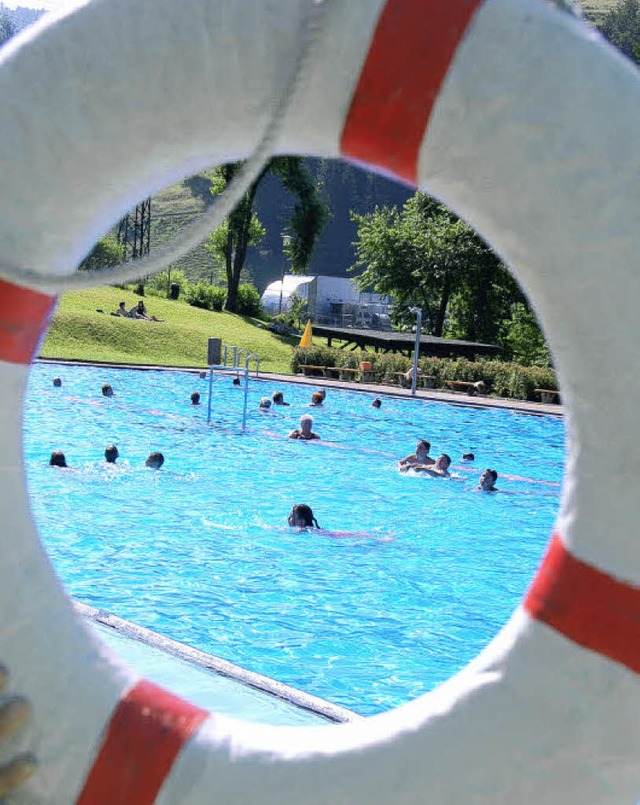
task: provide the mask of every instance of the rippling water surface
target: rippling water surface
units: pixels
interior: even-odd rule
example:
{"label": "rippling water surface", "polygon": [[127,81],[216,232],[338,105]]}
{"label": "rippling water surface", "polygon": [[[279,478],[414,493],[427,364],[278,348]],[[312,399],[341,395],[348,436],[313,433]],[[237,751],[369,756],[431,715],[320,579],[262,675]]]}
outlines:
{"label": "rippling water surface", "polygon": [[[307,408],[313,386],[250,381],[247,430],[241,431],[243,393],[225,376],[214,378],[212,424],[205,424],[208,381],[186,372],[139,371],[37,364],[31,374],[25,422],[25,457],[34,513],[51,560],[70,594],[89,605],[107,610],[183,642],[365,714],[384,711],[428,691],[464,666],[494,635],[520,600],[542,555],[558,507],[565,435],[561,419],[386,397],[380,410],[371,408],[372,395],[329,389],[324,408]],[[448,481],[398,472],[395,460],[411,452],[422,436],[432,442],[432,456],[445,451],[454,459],[454,477]],[[325,532],[296,532],[285,521],[293,503],[309,503]],[[305,443],[285,438],[303,413],[311,413],[322,442]],[[485,466],[498,469],[500,494],[474,493],[479,474]],[[280,387],[291,405],[261,412],[257,402]],[[155,449],[165,453],[165,466],[157,472],[144,467],[145,457]],[[49,468],[48,459],[52,449],[63,449],[71,469]],[[121,455],[116,466],[105,465],[102,451],[114,441]],[[113,384],[115,397],[101,397],[102,382]],[[190,406],[189,394],[198,389],[204,405]],[[476,453],[474,465],[458,460],[467,451]],[[61,375],[63,387],[53,388],[52,376]]]}

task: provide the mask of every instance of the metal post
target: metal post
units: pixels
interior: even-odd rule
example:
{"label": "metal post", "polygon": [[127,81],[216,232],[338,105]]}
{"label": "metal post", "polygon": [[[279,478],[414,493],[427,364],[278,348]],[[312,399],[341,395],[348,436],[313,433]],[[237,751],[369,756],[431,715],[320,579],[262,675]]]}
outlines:
{"label": "metal post", "polygon": [[207,420],[207,424],[210,424],[211,420],[212,396],[213,374],[213,370],[211,366],[209,368],[209,394],[208,403]]}
{"label": "metal post", "polygon": [[248,396],[248,377],[249,375],[248,368],[245,367],[244,372],[244,400],[243,409],[242,430],[244,431],[246,428],[247,406]]}
{"label": "metal post", "polygon": [[416,330],[416,336],[414,348],[413,367],[411,390],[412,395],[416,395],[418,365],[420,346],[421,324],[422,312],[421,308],[414,307],[409,310],[417,315]]}
{"label": "metal post", "polygon": [[[283,291],[286,268],[286,263],[283,259],[282,269],[281,282],[279,302],[279,316],[282,312]],[[281,237],[282,237],[283,247],[283,253],[287,254],[284,250],[288,247],[292,240],[292,236],[288,234],[283,233]]]}

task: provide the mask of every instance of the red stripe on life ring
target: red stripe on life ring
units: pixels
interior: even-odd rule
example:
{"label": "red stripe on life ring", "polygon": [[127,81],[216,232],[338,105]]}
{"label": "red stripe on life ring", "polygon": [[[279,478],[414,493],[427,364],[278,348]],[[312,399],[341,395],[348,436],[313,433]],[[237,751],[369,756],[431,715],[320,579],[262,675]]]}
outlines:
{"label": "red stripe on life ring", "polygon": [[346,156],[387,170],[412,184],[417,184],[417,162],[419,151],[432,109],[457,48],[476,10],[484,0],[388,0],[382,12],[350,108],[341,137],[341,152]]}
{"label": "red stripe on life ring", "polygon": [[56,298],[33,290],[0,280],[0,360],[20,364],[29,364],[37,349],[55,305]]}
{"label": "red stripe on life ring", "polygon": [[525,610],[534,618],[546,624],[577,644],[607,657],[640,674],[640,588],[620,581],[573,556],[565,547],[558,536],[554,535],[545,559],[523,603]]}
{"label": "red stripe on life ring", "polygon": [[152,805],[181,748],[208,716],[207,712],[165,691],[152,683],[143,680],[133,687],[120,702],[111,719],[101,748],[78,799],[75,805]]}

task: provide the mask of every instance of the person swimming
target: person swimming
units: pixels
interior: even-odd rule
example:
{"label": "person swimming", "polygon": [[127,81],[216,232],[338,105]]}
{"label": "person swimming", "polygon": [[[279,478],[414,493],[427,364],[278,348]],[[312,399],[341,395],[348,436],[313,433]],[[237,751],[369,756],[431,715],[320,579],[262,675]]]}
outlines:
{"label": "person swimming", "polygon": [[324,396],[319,392],[314,392],[312,395],[310,405],[315,407],[323,405],[324,400]]}
{"label": "person swimming", "polygon": [[200,404],[201,394],[197,391],[193,391],[190,396],[191,404],[196,406]]}
{"label": "person swimming", "polygon": [[260,399],[259,405],[259,409],[264,410],[269,410],[271,407],[271,403],[272,405],[271,399],[268,397],[264,397]]}
{"label": "person swimming", "polygon": [[114,392],[112,387],[110,384],[106,383],[104,384],[103,384],[101,389],[102,395],[106,397],[110,397],[114,396]]}
{"label": "person swimming", "polygon": [[500,491],[495,487],[495,483],[498,477],[497,471],[490,469],[485,469],[480,477],[477,491],[484,491],[491,492]]}
{"label": "person swimming", "polygon": [[164,462],[164,455],[160,452],[151,452],[145,462],[146,467],[154,469],[160,469]]}
{"label": "person swimming", "polygon": [[320,439],[319,435],[312,431],[313,419],[308,413],[300,418],[300,428],[294,430],[289,433],[288,438],[294,439],[309,440]]}
{"label": "person swimming", "polygon": [[290,404],[284,400],[283,393],[282,391],[275,391],[272,396],[272,401],[274,405],[289,406]]}
{"label": "person swimming", "polygon": [[441,454],[431,466],[423,465],[414,465],[413,469],[425,472],[434,477],[450,478],[449,467],[451,464],[451,458],[446,454]]}
{"label": "person swimming", "polygon": [[49,464],[51,466],[61,467],[66,468],[67,466],[65,454],[62,451],[56,450],[51,453]]}
{"label": "person swimming", "polygon": [[415,452],[398,461],[398,466],[401,472],[405,472],[408,470],[419,466],[423,467],[435,464],[434,459],[429,456],[431,444],[426,440],[422,439],[416,444]]}
{"label": "person swimming", "polygon": [[310,528],[315,528],[319,529],[320,527],[314,516],[311,508],[305,504],[296,504],[293,507],[288,517],[288,522],[289,526],[303,529]]}
{"label": "person swimming", "polygon": [[105,461],[108,463],[116,463],[116,461],[119,456],[119,452],[117,446],[113,444],[109,444],[106,448],[104,452]]}
{"label": "person swimming", "polygon": [[377,409],[381,409],[382,402],[379,398],[375,398],[371,403],[371,407],[373,407]]}

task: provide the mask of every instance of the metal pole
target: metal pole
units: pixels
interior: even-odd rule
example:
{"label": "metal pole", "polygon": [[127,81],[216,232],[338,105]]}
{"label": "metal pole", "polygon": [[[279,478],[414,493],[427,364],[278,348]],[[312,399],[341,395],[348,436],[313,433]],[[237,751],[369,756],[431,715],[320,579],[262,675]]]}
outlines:
{"label": "metal pole", "polygon": [[282,312],[283,290],[286,269],[286,263],[284,257],[287,248],[290,244],[292,239],[291,235],[282,232],[283,254],[283,258],[282,271],[280,292],[279,305],[279,316]]}
{"label": "metal pole", "polygon": [[417,316],[416,329],[416,335],[413,360],[413,368],[411,390],[412,395],[416,395],[418,363],[420,344],[421,326],[422,312],[420,308],[411,308],[411,312],[415,312]]}
{"label": "metal pole", "polygon": [[248,391],[248,374],[249,376],[248,368],[245,367],[244,372],[244,400],[243,409],[242,428],[243,432],[246,428],[247,405]]}
{"label": "metal pole", "polygon": [[210,365],[209,370],[209,394],[208,403],[207,420],[207,424],[210,424],[211,419],[212,397],[213,372],[212,367]]}

